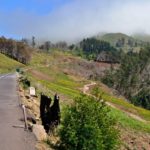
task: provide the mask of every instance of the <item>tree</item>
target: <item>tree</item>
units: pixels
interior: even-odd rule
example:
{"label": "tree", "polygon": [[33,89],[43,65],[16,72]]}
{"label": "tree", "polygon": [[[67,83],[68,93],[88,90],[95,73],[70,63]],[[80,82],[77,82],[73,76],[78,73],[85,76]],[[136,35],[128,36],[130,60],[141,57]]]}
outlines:
{"label": "tree", "polygon": [[60,135],[60,147],[65,150],[92,150],[90,149],[99,150],[113,150],[117,149],[119,141],[118,138],[118,132],[115,128],[115,121],[110,115],[108,107],[103,103],[100,103],[97,99],[83,95],[80,95],[82,96],[76,98],[75,101],[74,105],[69,106],[65,109],[64,113],[64,117],[62,121],[62,126],[59,133]]}
{"label": "tree", "polygon": [[89,59],[96,60],[98,55],[102,52],[105,51],[103,52],[109,53],[112,57],[115,53],[119,53],[118,52],[115,48],[110,45],[111,44],[105,41],[98,40],[94,38],[88,38],[83,40],[80,43],[80,47],[83,51],[83,52],[87,59]]}
{"label": "tree", "polygon": [[132,97],[132,103],[138,106],[140,106],[150,110],[150,90],[148,89],[142,89],[136,96]]}
{"label": "tree", "polygon": [[65,41],[61,41],[59,42],[58,42],[55,44],[56,48],[60,49],[64,49],[62,50],[67,49],[67,43]]}
{"label": "tree", "polygon": [[46,41],[44,44],[44,46],[47,52],[48,52],[51,47],[51,42],[50,41]]}
{"label": "tree", "polygon": [[34,48],[36,44],[35,42],[35,38],[36,37],[32,36],[32,47]]}
{"label": "tree", "polygon": [[20,62],[25,64],[29,63],[32,53],[33,49],[28,46],[28,45],[21,41],[16,41],[12,39],[6,39],[5,37],[1,37],[0,40],[0,52]]}
{"label": "tree", "polygon": [[29,45],[29,40],[26,38],[22,38],[21,42],[22,42],[27,45]]}
{"label": "tree", "polygon": [[123,55],[121,61],[120,67],[112,72],[107,72],[106,76],[102,79],[103,82],[109,86],[114,87],[117,91],[118,89],[119,93],[123,95],[130,101],[134,104],[145,108],[148,109],[150,109],[150,64],[150,47],[145,47],[144,49],[140,49],[142,50],[138,53],[135,53],[131,51]]}
{"label": "tree", "polygon": [[70,50],[73,50],[76,46],[73,44],[72,43],[69,47]]}

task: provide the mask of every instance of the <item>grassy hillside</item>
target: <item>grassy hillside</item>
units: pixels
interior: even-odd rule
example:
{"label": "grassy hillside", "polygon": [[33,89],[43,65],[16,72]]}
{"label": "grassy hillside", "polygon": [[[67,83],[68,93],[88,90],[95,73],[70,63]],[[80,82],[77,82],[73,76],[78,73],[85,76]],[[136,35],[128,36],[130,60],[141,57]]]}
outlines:
{"label": "grassy hillside", "polygon": [[[121,110],[125,112],[128,112],[136,115],[144,119],[145,121],[150,122],[150,111],[142,108],[140,107],[138,107],[128,102],[124,97],[120,97],[113,94],[112,93],[112,89],[109,88],[101,83],[97,85],[95,85],[97,86],[93,88],[99,88],[97,89],[101,96],[104,100],[111,103],[115,106]],[[93,90],[91,88],[91,94],[93,94]]]}
{"label": "grassy hillside", "polygon": [[[56,92],[57,92],[69,98],[72,98],[76,96],[81,93],[83,88],[85,84],[91,83],[91,81],[87,79],[84,75],[85,74],[83,73],[87,71],[87,68],[85,66],[81,67],[81,62],[87,63],[89,62],[86,62],[82,59],[78,57],[73,56],[69,54],[60,52],[56,51],[58,52],[52,52],[51,54],[41,53],[35,53],[32,60],[27,72],[28,77],[32,79],[34,85],[35,83],[37,87],[39,82],[44,87],[49,91]],[[150,121],[150,111],[137,107],[132,104],[128,103],[127,101],[122,98],[118,98],[112,94],[110,94],[111,92],[109,89],[102,84],[97,83],[99,88],[100,88],[100,93],[102,93],[104,99],[112,103],[126,111],[131,112],[134,114],[139,116],[148,121]],[[82,70],[83,72],[79,72],[82,74],[74,73],[80,71],[78,70]],[[79,65],[75,63],[80,62]]]}
{"label": "grassy hillside", "polygon": [[41,87],[41,92],[43,89],[45,93],[47,93],[52,94],[56,92],[62,95],[62,97],[66,97],[63,99],[71,99],[75,96],[79,95],[81,91],[80,89],[84,86],[83,85],[87,83],[87,80],[81,77],[77,76],[75,76],[74,67],[78,67],[76,63],[80,61],[80,58],[76,58],[69,54],[64,54],[61,52],[52,52],[51,54],[43,53],[35,53],[30,64],[30,67],[27,73],[28,78],[32,80],[33,81],[32,83],[37,87],[39,83]]}
{"label": "grassy hillside", "polygon": [[24,65],[10,58],[9,58],[6,56],[0,53],[0,73],[5,73],[15,71],[15,69],[19,67],[23,67]]}
{"label": "grassy hillside", "polygon": [[[135,38],[122,33],[107,33],[109,34],[105,34],[101,36],[97,35],[99,36],[96,36],[97,39],[106,41],[108,42],[113,46],[119,49],[121,49],[126,52],[130,50],[137,51],[135,52],[139,51],[142,46],[145,45],[145,42],[140,39],[137,39]],[[116,47],[117,43],[118,43],[120,42],[118,41],[123,39],[124,40],[124,44],[120,46]]]}
{"label": "grassy hillside", "polygon": [[150,42],[150,35],[148,34],[143,34],[145,33],[141,34],[134,34],[133,37],[139,40],[145,41],[146,42]]}
{"label": "grassy hillside", "polygon": [[100,39],[106,41],[110,43],[114,46],[116,45],[114,44],[118,41],[117,40],[122,38],[129,39],[133,39],[133,38],[125,34],[121,33],[109,33],[107,34],[106,34],[102,36],[97,36],[97,39]]}
{"label": "grassy hillside", "polygon": [[[27,69],[26,75],[31,82],[31,84],[37,88],[38,92],[43,92],[49,95],[53,95],[56,91],[60,95],[61,101],[61,107],[65,106],[64,105],[72,103],[73,97],[77,96],[82,92],[84,85],[91,83],[91,81],[86,78],[87,69],[92,70],[88,62],[78,57],[73,56],[70,54],[57,51],[54,51],[48,54],[39,52],[34,54],[32,60],[30,64],[26,69]],[[97,83],[97,84],[100,89],[99,93],[101,93],[103,99],[113,104],[117,109],[111,107],[111,111],[110,115],[114,116],[118,121],[118,127],[121,132],[121,138],[126,139],[124,143],[125,144],[124,149],[132,148],[138,146],[147,148],[146,144],[149,143],[143,139],[150,139],[150,111],[137,107],[129,103],[123,98],[119,98],[113,95],[111,91],[101,84]],[[129,113],[140,117],[145,121],[143,122],[129,115]],[[129,145],[134,138],[134,145]],[[141,140],[139,143],[138,138],[141,134]]]}
{"label": "grassy hillside", "polygon": [[81,88],[83,88],[84,84],[91,82],[86,79],[95,78],[96,75],[100,75],[104,72],[105,68],[110,68],[110,65],[106,66],[108,65],[103,64],[101,65],[94,62],[90,62],[79,57],[74,56],[71,54],[59,51],[54,51],[50,53],[41,53],[39,52],[34,54],[28,70],[27,72],[29,77],[37,80],[43,85],[47,87],[53,91],[57,91],[66,95],[71,98],[77,95],[81,92]]}

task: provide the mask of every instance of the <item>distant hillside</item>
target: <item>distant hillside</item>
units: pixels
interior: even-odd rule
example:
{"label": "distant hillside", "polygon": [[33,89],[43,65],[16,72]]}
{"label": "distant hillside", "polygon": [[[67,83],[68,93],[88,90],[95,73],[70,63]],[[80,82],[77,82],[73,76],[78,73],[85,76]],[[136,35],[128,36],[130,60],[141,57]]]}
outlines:
{"label": "distant hillside", "polygon": [[[61,108],[66,105],[72,104],[72,98],[79,96],[79,95],[85,86],[91,84],[91,80],[86,79],[97,79],[92,75],[97,75],[103,69],[107,67],[107,64],[102,64],[94,62],[89,62],[85,60],[75,56],[63,51],[51,51],[50,53],[34,52],[33,56],[29,65],[26,70],[25,74],[31,82],[31,85],[37,89],[39,93],[42,92],[49,94],[51,96],[57,92],[60,96],[60,106]],[[112,89],[109,89],[101,83],[97,82],[97,86],[101,89],[100,90],[99,94],[103,97],[101,98],[111,103],[119,109],[111,109],[110,115],[114,116],[118,121],[118,126],[121,130],[121,141],[123,141],[122,146],[124,150],[134,149],[138,145],[138,149],[142,149],[144,144],[144,148],[147,149],[149,148],[150,134],[149,136],[150,130],[149,122],[150,118],[150,111],[137,107],[131,104],[126,101],[121,97],[114,96],[113,93],[114,93]],[[143,122],[133,118],[128,115],[129,113],[134,115],[139,116],[147,122]],[[25,100],[31,108],[32,104],[33,104],[35,110],[35,101],[31,100]],[[89,91],[92,95],[92,87],[90,87]],[[36,102],[39,103],[39,99],[37,99]],[[37,110],[39,112],[39,106]]]}
{"label": "distant hillside", "polygon": [[0,53],[0,73],[5,73],[13,71],[15,71],[15,69],[19,67],[23,67],[24,65],[10,58],[9,58],[6,56]]}
{"label": "distant hillside", "polygon": [[148,34],[134,34],[133,37],[139,40],[141,40],[145,42],[150,42],[150,35]]}
{"label": "distant hillside", "polygon": [[119,57],[117,49],[110,45],[110,43],[105,41],[98,40],[94,38],[86,38],[88,39],[83,39],[80,43],[80,48],[81,48],[83,53],[86,57],[86,58],[90,60],[94,60],[102,62],[111,63],[118,62]]}
{"label": "distant hillside", "polygon": [[21,41],[17,41],[12,39],[8,39],[4,37],[0,37],[0,53],[4,54],[24,64],[28,64],[31,58],[31,56],[33,49],[23,42]]}
{"label": "distant hillside", "polygon": [[99,40],[103,40],[109,42],[110,44],[118,49],[121,49],[126,52],[129,51],[133,51],[138,52],[140,49],[142,47],[148,44],[148,43],[141,39],[135,38],[122,33],[107,33],[109,34],[101,35],[103,36],[99,35],[95,36],[95,38]]}
{"label": "distant hillside", "polygon": [[107,33],[109,34],[105,34],[101,36],[97,35],[99,36],[96,36],[97,39],[106,41],[113,45],[114,47],[115,45],[118,40],[118,39],[122,39],[123,38],[127,40],[127,39],[131,39],[133,38],[128,36],[128,35],[121,33]]}
{"label": "distant hillside", "polygon": [[122,53],[132,52],[139,53],[141,49],[147,46],[150,46],[150,42],[146,42],[132,37],[122,33],[110,33],[106,34],[99,34],[99,35],[83,39],[78,45],[71,45],[69,49],[74,50],[77,55],[90,60],[95,60],[100,62],[113,63],[119,63],[122,55],[124,54]]}
{"label": "distant hillside", "polygon": [[146,48],[138,53],[129,53],[127,54],[122,58],[120,68],[116,71],[111,71],[110,74],[102,81],[107,84],[114,87],[115,88],[123,95],[130,100],[133,104],[144,107],[145,108],[150,110],[150,48]]}

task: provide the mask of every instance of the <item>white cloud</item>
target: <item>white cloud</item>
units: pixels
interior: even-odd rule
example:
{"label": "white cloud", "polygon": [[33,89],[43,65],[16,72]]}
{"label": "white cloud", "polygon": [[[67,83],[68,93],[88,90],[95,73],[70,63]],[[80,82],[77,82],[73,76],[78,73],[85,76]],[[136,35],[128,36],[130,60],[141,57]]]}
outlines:
{"label": "white cloud", "polygon": [[144,31],[150,33],[150,15],[149,17],[150,11],[150,2],[146,1],[142,1],[138,2],[129,2],[124,5],[122,5],[118,6],[118,9],[114,9],[111,14],[111,16],[109,20],[112,25],[113,28],[109,27],[109,30],[111,30],[115,32],[118,31],[128,33],[130,34],[134,32],[139,32]]}
{"label": "white cloud", "polygon": [[56,11],[56,9],[52,12],[44,16],[36,15],[38,14],[33,14],[19,10],[10,14],[8,13],[0,13],[0,18],[1,22],[3,22],[0,26],[3,26],[6,30],[12,34],[27,37],[34,35],[41,38],[46,38],[53,41],[63,40],[72,41],[82,37],[89,36],[105,31],[106,32],[122,32],[130,34],[134,32],[139,32],[144,31],[150,34],[150,2],[145,0],[141,1],[137,0],[123,0],[105,0],[107,1],[101,0],[75,0],[60,7]]}

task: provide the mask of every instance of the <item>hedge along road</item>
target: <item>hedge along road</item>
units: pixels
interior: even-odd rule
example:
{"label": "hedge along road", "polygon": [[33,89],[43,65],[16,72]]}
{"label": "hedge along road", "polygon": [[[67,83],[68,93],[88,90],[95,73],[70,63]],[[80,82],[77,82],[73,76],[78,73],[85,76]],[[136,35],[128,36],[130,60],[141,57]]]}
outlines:
{"label": "hedge along road", "polygon": [[23,118],[23,113],[21,108],[19,105],[19,101],[17,93],[17,79],[15,74],[7,74],[5,75],[1,75],[0,78],[0,149],[3,150],[34,150],[35,148],[35,138],[33,134],[32,136],[32,133],[26,131],[22,128],[14,128],[13,126],[19,125],[24,125],[24,122],[22,122],[21,123],[20,118]]}

